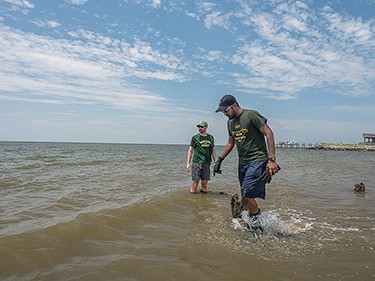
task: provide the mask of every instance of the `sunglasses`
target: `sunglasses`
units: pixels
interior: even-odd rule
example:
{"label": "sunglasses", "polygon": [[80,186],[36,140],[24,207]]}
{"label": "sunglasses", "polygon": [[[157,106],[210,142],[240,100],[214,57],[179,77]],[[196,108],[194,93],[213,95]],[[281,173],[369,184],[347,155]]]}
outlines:
{"label": "sunglasses", "polygon": [[233,103],[232,105],[228,107],[224,110],[225,113],[229,113],[228,112],[234,105]]}
{"label": "sunglasses", "polygon": [[196,126],[199,128],[204,128],[204,126]]}

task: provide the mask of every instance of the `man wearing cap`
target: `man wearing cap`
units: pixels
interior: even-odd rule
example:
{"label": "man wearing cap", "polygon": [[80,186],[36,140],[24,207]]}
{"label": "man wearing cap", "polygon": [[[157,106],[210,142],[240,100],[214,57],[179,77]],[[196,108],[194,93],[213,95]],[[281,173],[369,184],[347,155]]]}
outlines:
{"label": "man wearing cap", "polygon": [[[207,133],[207,129],[208,125],[206,121],[202,121],[197,124],[198,134],[192,136],[187,156],[186,171],[191,172],[192,180],[192,184],[190,188],[190,193],[197,193],[197,188],[200,180],[201,182],[201,187],[200,191],[206,194],[208,189],[207,184],[210,179],[210,170],[211,158],[215,163],[217,159],[216,155],[216,151],[214,143],[214,137]],[[192,165],[190,163],[192,158]]]}
{"label": "man wearing cap", "polygon": [[276,163],[274,135],[267,123],[267,119],[258,112],[254,110],[246,109],[241,108],[233,95],[225,95],[220,99],[219,106],[215,112],[221,112],[228,117],[227,126],[229,137],[224,149],[215,164],[213,174],[217,173],[221,174],[221,163],[232,150],[236,144],[239,159],[238,174],[241,190],[243,206],[247,210],[252,221],[256,221],[261,212],[255,198],[260,198],[265,199],[266,193],[265,184],[270,182],[273,175],[277,173],[280,168]]}

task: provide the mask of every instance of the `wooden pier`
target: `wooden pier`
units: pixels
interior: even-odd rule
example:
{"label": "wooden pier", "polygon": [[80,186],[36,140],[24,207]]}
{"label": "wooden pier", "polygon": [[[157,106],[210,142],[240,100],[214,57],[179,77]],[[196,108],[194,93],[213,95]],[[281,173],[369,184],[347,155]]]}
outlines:
{"label": "wooden pier", "polygon": [[375,152],[375,133],[363,133],[362,135],[364,142],[359,143],[355,144],[329,143],[302,143],[290,141],[279,142],[275,144],[276,148],[304,149],[317,150],[325,150],[348,151],[370,151]]}

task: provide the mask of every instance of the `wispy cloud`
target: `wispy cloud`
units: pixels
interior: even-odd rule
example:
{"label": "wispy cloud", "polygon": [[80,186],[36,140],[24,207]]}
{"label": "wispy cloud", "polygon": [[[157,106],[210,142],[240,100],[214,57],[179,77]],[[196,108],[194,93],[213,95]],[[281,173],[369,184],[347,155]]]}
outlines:
{"label": "wispy cloud", "polygon": [[26,0],[3,0],[3,1],[11,4],[15,7],[31,9],[32,9],[36,6],[31,2]]}
{"label": "wispy cloud", "polygon": [[[221,51],[219,45],[216,51],[209,51],[204,55],[198,54],[197,58],[201,59],[205,58],[207,62],[205,66],[211,61],[223,62],[223,69],[229,69],[224,64],[230,56],[232,65],[242,67],[237,71],[227,71],[227,77],[232,76],[237,89],[244,92],[261,95],[280,100],[297,99],[302,92],[325,91],[330,94],[335,94],[356,97],[366,97],[374,95],[375,79],[375,62],[373,58],[375,46],[375,20],[364,20],[360,18],[355,18],[349,14],[335,12],[333,8],[327,5],[317,9],[312,9],[309,2],[299,1],[265,1],[264,3],[239,1],[228,10],[222,3],[203,1],[197,5],[197,20],[201,20],[207,29],[222,28],[234,34],[243,34],[238,37],[237,47],[232,54]],[[212,78],[214,71],[209,71]],[[221,72],[220,67],[215,69]]]}
{"label": "wispy cloud", "polygon": [[222,62],[226,60],[227,59],[221,50],[207,50],[203,48],[198,48],[198,49],[195,55],[193,56],[197,59],[201,59],[209,62],[216,61]]}
{"label": "wispy cloud", "polygon": [[59,22],[52,20],[46,20],[39,19],[35,20],[31,21],[31,22],[40,27],[55,28],[59,27],[61,24]]}
{"label": "wispy cloud", "polygon": [[196,4],[197,10],[200,13],[206,13],[212,11],[216,6],[216,4],[214,2],[204,1],[199,2],[199,0]]}
{"label": "wispy cloud", "polygon": [[89,1],[87,0],[65,0],[68,2],[74,5],[82,5],[86,3],[87,2]]}
{"label": "wispy cloud", "polygon": [[210,8],[204,22],[207,29],[216,26],[231,30],[241,27],[230,19],[235,17],[241,20],[243,27],[247,28],[256,34],[253,40],[247,40],[240,46],[232,57],[232,64],[243,67],[243,72],[237,72],[234,76],[237,82],[238,89],[245,92],[264,95],[277,99],[296,99],[304,90],[315,90],[328,89],[329,93],[351,96],[368,96],[373,95],[375,76],[375,64],[373,58],[373,51],[375,47],[374,34],[375,26],[372,20],[367,21],[344,14],[335,13],[332,8],[326,6],[319,10],[311,10],[307,4],[300,1],[289,2],[279,4],[267,11],[242,3],[243,9],[235,14],[220,12],[217,5],[213,13]]}
{"label": "wispy cloud", "polygon": [[0,99],[29,102],[39,101],[43,103],[67,103],[90,104],[100,103],[130,109],[140,109],[158,111],[166,111],[168,100],[142,86],[135,82],[138,79],[173,80],[178,82],[187,79],[184,72],[187,68],[187,64],[174,55],[153,49],[150,45],[137,39],[131,44],[125,41],[115,40],[95,33],[82,30],[70,33],[74,40],[56,39],[19,31],[0,25],[0,37],[4,39],[0,43],[0,47],[3,51],[0,55],[2,78],[0,84],[0,90],[4,93]]}
{"label": "wispy cloud", "polygon": [[151,0],[151,4],[154,8],[158,8],[160,6],[161,2],[160,0]]}
{"label": "wispy cloud", "polygon": [[[214,50],[209,50],[202,47],[193,56],[197,61],[188,61],[182,51],[158,49],[149,42],[135,38],[132,42],[117,39],[81,28],[68,32],[73,41],[52,40],[40,47],[52,45],[61,51],[60,55],[55,56],[47,48],[48,60],[41,59],[40,54],[30,54],[34,59],[52,62],[52,72],[57,66],[57,62],[62,66],[71,65],[71,74],[86,68],[94,77],[112,75],[118,79],[126,77],[127,83],[132,78],[183,82],[192,79],[188,75],[201,73],[205,77],[221,77],[225,71],[228,80],[230,76],[236,90],[280,100],[297,99],[301,93],[325,90],[331,94],[335,94],[358,97],[370,96],[374,94],[375,68],[373,53],[375,46],[375,25],[373,20],[367,20],[336,12],[328,4],[318,9],[312,9],[306,1],[273,1],[265,3],[238,1],[229,8],[225,4],[211,1],[200,1],[193,5],[195,10],[183,13],[191,15],[209,30],[223,29],[238,37],[238,41],[234,42],[230,52],[219,47]],[[139,4],[161,9],[182,11],[181,5],[152,0],[145,3],[135,0]],[[37,19],[32,22],[41,27],[58,28],[61,24],[55,20],[45,20]],[[9,4],[30,8],[34,6],[31,2],[18,0],[7,0]],[[65,0],[76,5],[86,4],[87,0]],[[20,41],[40,40],[25,32],[25,38]],[[161,35],[152,26],[156,37]],[[47,42],[44,37],[41,42]]]}
{"label": "wispy cloud", "polygon": [[228,29],[231,27],[229,19],[231,15],[229,14],[220,14],[222,13],[218,11],[214,11],[213,13],[207,14],[204,20],[206,28],[208,28],[210,29],[216,26]]}

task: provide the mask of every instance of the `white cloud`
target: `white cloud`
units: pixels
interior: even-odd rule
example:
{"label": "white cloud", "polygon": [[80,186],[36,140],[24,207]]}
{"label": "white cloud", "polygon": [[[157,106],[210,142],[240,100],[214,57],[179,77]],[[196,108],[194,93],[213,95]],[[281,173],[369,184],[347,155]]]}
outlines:
{"label": "white cloud", "polygon": [[40,27],[56,28],[60,26],[60,23],[56,21],[52,20],[43,20],[40,19],[32,21],[34,24]]}
{"label": "white cloud", "polygon": [[39,99],[23,97],[12,96],[2,95],[0,93],[0,100],[7,101],[23,102],[30,103],[35,103],[54,104],[67,104],[64,101],[55,99],[43,99],[39,98]]}
{"label": "white cloud", "polygon": [[[375,78],[375,67],[374,62],[371,58],[373,54],[374,45],[374,21],[365,22],[361,19],[355,19],[332,13],[330,7],[325,7],[322,14],[307,13],[308,6],[298,1],[296,5],[281,4],[271,13],[254,13],[251,17],[252,23],[260,38],[250,43],[244,44],[233,56],[232,60],[233,64],[242,66],[246,72],[239,75],[237,80],[239,88],[243,91],[259,94],[263,94],[276,99],[296,98],[299,93],[307,89],[329,87],[332,93],[353,96],[372,96]],[[326,32],[324,22],[328,27],[328,33]],[[361,44],[361,49],[357,46]]]}
{"label": "white cloud", "polygon": [[279,30],[279,28],[275,18],[272,14],[266,13],[260,13],[258,14],[253,14],[251,18],[251,20],[256,32],[265,39],[269,40],[273,40],[274,35],[276,35]]}
{"label": "white cloud", "polygon": [[68,2],[74,5],[82,5],[88,2],[88,0],[67,0]]}
{"label": "white cloud", "polygon": [[[337,13],[329,6],[325,6],[320,10],[310,8],[304,1],[276,1],[266,2],[262,5],[240,1],[238,8],[229,10],[221,9],[222,5],[203,2],[199,5],[198,13],[204,20],[204,24],[207,29],[218,27],[223,28],[235,34],[241,29],[243,37],[237,36],[243,43],[232,56],[232,64],[242,67],[243,71],[229,74],[236,78],[237,86],[241,91],[265,95],[277,99],[290,99],[297,98],[300,93],[306,90],[328,88],[330,93],[351,96],[369,96],[374,94],[375,68],[373,57],[373,52],[375,48],[374,35],[375,29],[374,20],[365,20],[341,13]],[[205,60],[213,61],[214,56],[206,55]],[[226,54],[222,52],[221,58],[225,58]],[[241,27],[236,19],[240,19]],[[255,31],[256,36],[250,34]],[[196,58],[203,58],[201,54]]]}
{"label": "white cloud", "polygon": [[160,0],[151,0],[151,4],[154,8],[158,8],[160,6],[161,2]]}
{"label": "white cloud", "polygon": [[195,58],[204,60],[210,62],[222,62],[227,59],[223,52],[219,50],[214,50],[208,51],[202,48],[198,48],[196,55],[194,55]]}
{"label": "white cloud", "polygon": [[4,50],[0,55],[2,78],[0,82],[1,99],[27,102],[92,104],[99,103],[130,109],[143,109],[155,111],[166,111],[168,100],[132,82],[133,78],[182,81],[186,79],[184,71],[187,67],[177,56],[154,49],[148,44],[137,39],[132,46],[129,42],[114,40],[94,33],[84,32],[77,33],[74,41],[60,40],[18,31],[0,25],[0,49]]}
{"label": "white cloud", "polygon": [[196,5],[199,13],[204,13],[212,11],[216,6],[217,5],[213,2],[204,1],[202,2],[198,2]]}
{"label": "white cloud", "polygon": [[290,31],[292,31],[296,30],[302,32],[304,32],[308,30],[307,23],[297,18],[293,15],[288,14],[290,15],[288,15],[284,15],[283,19],[284,23],[284,28]]}
{"label": "white cloud", "polygon": [[31,2],[26,0],[2,0],[5,2],[12,4],[14,6],[16,6],[22,8],[32,9],[36,6]]}
{"label": "white cloud", "polygon": [[220,61],[222,57],[223,56],[221,51],[217,50],[213,51],[209,51],[207,55],[207,60],[210,61]]}
{"label": "white cloud", "polygon": [[216,26],[222,27],[226,29],[229,29],[230,25],[229,20],[230,15],[221,15],[221,12],[216,11],[206,15],[204,22],[205,22],[205,27],[209,29],[210,29]]}
{"label": "white cloud", "polygon": [[370,44],[374,46],[375,42],[374,41],[374,21],[365,22],[360,18],[355,19],[351,17],[345,17],[340,14],[336,13],[326,13],[325,16],[328,21],[329,25],[328,27],[331,32],[343,40],[352,40],[352,44]]}

